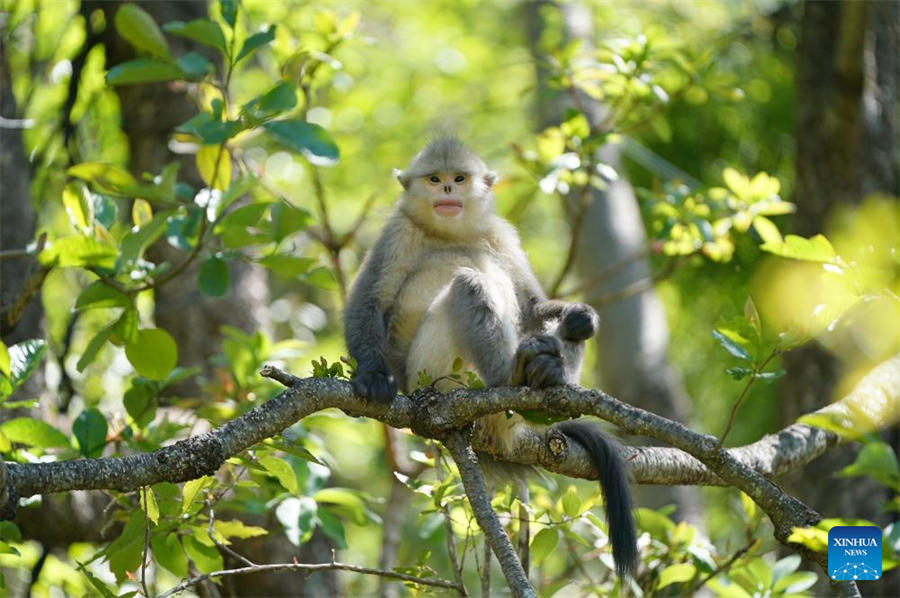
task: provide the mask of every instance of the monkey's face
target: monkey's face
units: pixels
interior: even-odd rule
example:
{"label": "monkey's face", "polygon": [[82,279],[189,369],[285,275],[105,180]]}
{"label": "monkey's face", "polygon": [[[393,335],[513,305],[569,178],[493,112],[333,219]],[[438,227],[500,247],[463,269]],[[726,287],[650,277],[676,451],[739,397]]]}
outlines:
{"label": "monkey's face", "polygon": [[475,175],[465,172],[450,172],[438,171],[406,180],[406,192],[404,196],[405,209],[418,222],[432,231],[443,235],[464,236],[478,232],[483,219],[494,209],[490,187],[494,177],[486,175]]}

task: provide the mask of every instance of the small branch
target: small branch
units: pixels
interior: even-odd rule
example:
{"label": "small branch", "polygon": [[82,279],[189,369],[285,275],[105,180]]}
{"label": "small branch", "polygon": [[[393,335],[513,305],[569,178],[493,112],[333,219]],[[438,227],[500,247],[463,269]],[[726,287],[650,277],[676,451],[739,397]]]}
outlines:
{"label": "small branch", "polygon": [[503,529],[496,514],[491,506],[477,458],[468,439],[461,430],[450,433],[443,442],[448,449],[459,470],[466,493],[474,515],[499,562],[513,595],[517,597],[536,598],[536,593],[522,567],[509,538]]}
{"label": "small branch", "polygon": [[581,282],[576,286],[559,293],[558,298],[564,298],[579,294],[584,292],[594,285],[608,278],[617,273],[631,264],[644,258],[649,254],[649,248],[645,246],[636,251],[613,264],[611,264],[589,278]]}
{"label": "small branch", "polygon": [[480,578],[480,586],[482,598],[490,598],[491,580],[491,562],[492,554],[490,545],[485,535],[483,542],[483,562],[481,563]]}
{"label": "small branch", "polygon": [[[468,596],[463,583],[462,570],[457,554],[457,548],[450,513],[445,503],[441,501],[440,508],[444,521],[445,532],[447,535],[447,542],[448,554],[456,582],[464,589],[463,595]],[[440,450],[436,442],[434,444],[436,476],[439,482],[443,483],[445,478],[442,461],[443,461]]]}
{"label": "small branch", "polygon": [[362,574],[374,575],[427,586],[459,590],[457,584],[451,581],[439,578],[426,578],[390,571],[365,567],[338,562],[333,560],[328,563],[307,564],[303,563],[285,563],[256,565],[233,569],[222,570],[200,575],[184,581],[163,593],[158,595],[157,598],[167,598],[183,591],[190,587],[211,579],[266,572],[291,571],[309,573],[331,570],[338,570],[349,571]]}
{"label": "small branch", "polygon": [[4,308],[0,314],[0,336],[6,336],[14,331],[22,317],[28,304],[41,288],[45,279],[51,268],[50,266],[42,266],[30,275],[16,300],[9,306]]}
{"label": "small branch", "polygon": [[143,501],[142,505],[144,513],[144,540],[141,559],[141,576],[140,581],[143,595],[148,598],[151,596],[146,581],[146,570],[150,541],[150,525],[148,513],[147,487],[145,486],[140,490]]}
{"label": "small branch", "polygon": [[763,371],[768,364],[779,352],[775,348],[758,367],[754,367],[752,372],[748,380],[731,409],[726,426],[719,440],[716,448],[721,449],[733,425],[736,414],[742,403],[746,397],[751,387],[756,380],[759,373]]}

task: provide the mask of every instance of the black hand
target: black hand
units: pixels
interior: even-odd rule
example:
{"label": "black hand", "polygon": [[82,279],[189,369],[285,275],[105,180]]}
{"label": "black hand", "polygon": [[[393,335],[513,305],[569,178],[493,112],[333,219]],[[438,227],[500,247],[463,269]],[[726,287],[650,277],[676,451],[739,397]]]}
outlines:
{"label": "black hand", "polygon": [[596,334],[599,318],[595,311],[588,305],[577,303],[573,303],[567,309],[560,326],[560,334],[565,340],[575,342],[587,340]]}
{"label": "black hand", "polygon": [[389,372],[382,370],[366,370],[364,371],[358,371],[351,382],[357,395],[371,401],[391,401],[397,393],[397,386],[394,377]]}
{"label": "black hand", "polygon": [[565,372],[561,355],[561,345],[559,339],[554,336],[546,335],[533,335],[522,340],[517,351],[516,360],[516,374],[513,380],[513,384],[522,384],[534,388],[542,388],[561,385],[565,384]]}

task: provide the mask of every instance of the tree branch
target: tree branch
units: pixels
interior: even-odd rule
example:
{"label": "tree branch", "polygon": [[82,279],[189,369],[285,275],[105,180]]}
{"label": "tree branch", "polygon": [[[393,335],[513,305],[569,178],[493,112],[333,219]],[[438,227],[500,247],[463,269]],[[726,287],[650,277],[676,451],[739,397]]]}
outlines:
{"label": "tree branch", "polygon": [[[163,481],[180,482],[215,473],[225,459],[279,432],[307,415],[328,408],[337,408],[354,417],[370,417],[397,428],[409,428],[425,438],[445,439],[479,417],[508,410],[538,410],[560,418],[591,414],[614,423],[629,433],[644,435],[667,443],[676,448],[649,447],[629,450],[629,462],[638,483],[660,483],[732,485],[748,494],[774,522],[776,537],[785,544],[793,527],[812,525],[822,517],[769,482],[768,477],[800,466],[843,440],[835,434],[798,423],[748,446],[716,451],[717,438],[691,431],[683,425],[623,403],[599,391],[568,386],[536,391],[526,388],[459,389],[443,395],[429,388],[385,403],[367,402],[353,395],[349,382],[327,378],[300,379],[268,365],[261,374],[289,386],[282,393],[251,411],[203,435],[188,438],[150,453],[106,458],[20,464],[6,462],[5,504],[0,504],[0,513],[10,518],[18,498],[46,493],[93,489],[128,491]],[[895,423],[900,415],[900,354],[875,367],[843,400],[816,411],[857,434]],[[593,479],[597,478],[581,448],[573,443],[567,447],[558,434],[534,435],[525,439],[514,455],[497,455],[512,461],[537,464],[557,472]],[[816,561],[824,564],[824,554],[808,554]]]}
{"label": "tree branch", "polygon": [[191,578],[182,582],[158,596],[157,598],[167,598],[183,591],[192,586],[210,579],[264,572],[293,571],[308,573],[329,570],[341,570],[373,575],[430,586],[451,589],[460,590],[456,583],[439,578],[424,578],[392,571],[371,568],[338,562],[333,560],[329,563],[316,563],[312,564],[300,563],[286,563],[254,565],[239,568],[216,571]]}
{"label": "tree branch", "polygon": [[455,430],[442,440],[457,465],[463,485],[474,515],[499,562],[513,595],[519,598],[536,598],[536,594],[520,562],[513,546],[491,505],[491,500],[486,491],[483,476],[478,464],[478,460],[468,438],[472,426],[468,426],[467,431]]}

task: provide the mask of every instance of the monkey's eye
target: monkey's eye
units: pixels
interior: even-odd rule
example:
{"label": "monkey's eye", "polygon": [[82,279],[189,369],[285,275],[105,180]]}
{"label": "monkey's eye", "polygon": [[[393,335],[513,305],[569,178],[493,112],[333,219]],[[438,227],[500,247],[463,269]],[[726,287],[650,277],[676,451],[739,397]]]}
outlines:
{"label": "monkey's eye", "polygon": [[461,183],[465,181],[466,177],[463,175],[457,175],[454,180],[457,183]]}
{"label": "monkey's eye", "polygon": [[438,176],[434,175],[433,175],[429,177],[429,181],[432,183],[436,183],[434,184],[440,183],[440,179]]}

